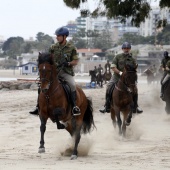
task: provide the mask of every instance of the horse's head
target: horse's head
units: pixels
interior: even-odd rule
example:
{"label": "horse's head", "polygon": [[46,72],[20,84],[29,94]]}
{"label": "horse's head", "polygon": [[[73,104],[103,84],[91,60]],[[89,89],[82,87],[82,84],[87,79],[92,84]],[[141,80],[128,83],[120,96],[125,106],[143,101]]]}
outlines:
{"label": "horse's head", "polygon": [[52,84],[53,80],[54,66],[55,68],[52,54],[48,53],[44,52],[46,53],[39,53],[38,60],[39,73],[41,85],[41,90],[44,94],[45,93],[49,90],[50,85]]}
{"label": "horse's head", "polygon": [[136,93],[137,91],[136,82],[137,84],[137,69],[138,65],[134,63],[135,64],[130,63],[126,63],[126,65],[125,65],[123,73],[121,77],[121,80],[124,84],[129,92],[131,92]]}

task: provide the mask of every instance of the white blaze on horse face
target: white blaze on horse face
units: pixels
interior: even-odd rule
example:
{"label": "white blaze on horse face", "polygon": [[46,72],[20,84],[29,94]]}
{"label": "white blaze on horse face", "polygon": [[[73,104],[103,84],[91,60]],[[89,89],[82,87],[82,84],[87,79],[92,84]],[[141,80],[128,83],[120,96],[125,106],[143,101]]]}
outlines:
{"label": "white blaze on horse face", "polygon": [[43,67],[43,70],[45,70],[45,64]]}

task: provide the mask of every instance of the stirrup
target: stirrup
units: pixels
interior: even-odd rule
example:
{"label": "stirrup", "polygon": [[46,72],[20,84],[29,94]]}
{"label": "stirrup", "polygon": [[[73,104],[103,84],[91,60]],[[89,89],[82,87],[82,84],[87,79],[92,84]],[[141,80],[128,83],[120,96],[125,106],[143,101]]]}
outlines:
{"label": "stirrup", "polygon": [[72,110],[73,116],[77,116],[81,114],[80,110],[78,106],[74,106]]}

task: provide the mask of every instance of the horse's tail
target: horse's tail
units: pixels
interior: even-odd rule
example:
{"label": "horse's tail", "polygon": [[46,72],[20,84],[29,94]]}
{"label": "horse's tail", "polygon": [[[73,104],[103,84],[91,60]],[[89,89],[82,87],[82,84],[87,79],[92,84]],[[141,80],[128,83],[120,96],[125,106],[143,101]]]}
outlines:
{"label": "horse's tail", "polygon": [[91,129],[95,127],[93,116],[93,113],[92,100],[88,98],[87,99],[88,104],[83,118],[83,123],[82,130],[85,135],[87,133],[90,132]]}

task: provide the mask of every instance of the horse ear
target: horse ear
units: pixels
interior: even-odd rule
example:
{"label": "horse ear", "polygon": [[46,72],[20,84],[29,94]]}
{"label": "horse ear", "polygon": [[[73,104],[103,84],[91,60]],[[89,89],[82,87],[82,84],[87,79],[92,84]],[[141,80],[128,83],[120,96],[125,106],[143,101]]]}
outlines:
{"label": "horse ear", "polygon": [[136,69],[137,69],[138,65],[137,63],[136,65]]}
{"label": "horse ear", "polygon": [[42,53],[40,52],[39,52],[38,59],[41,55],[42,57]]}

